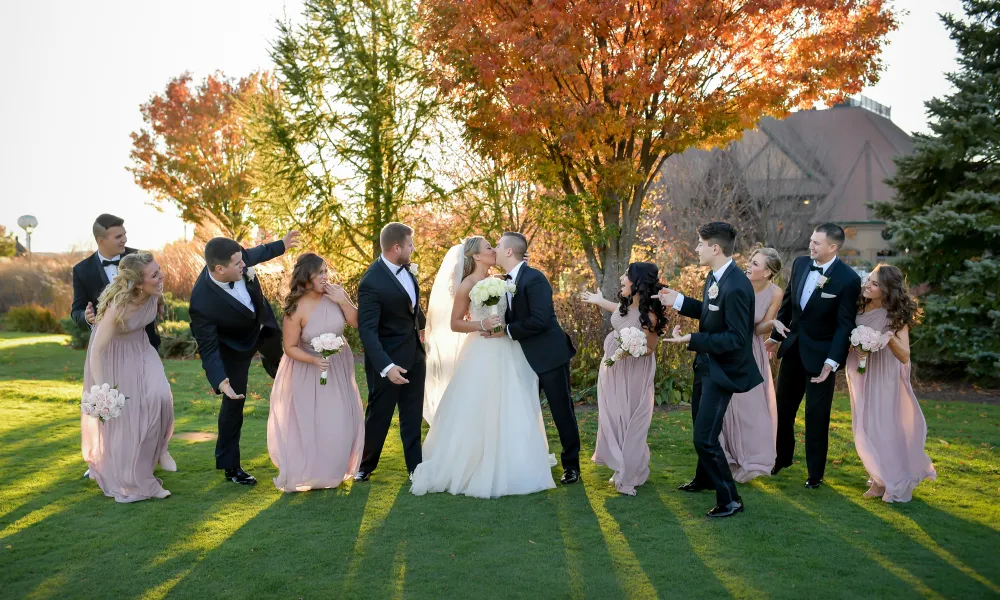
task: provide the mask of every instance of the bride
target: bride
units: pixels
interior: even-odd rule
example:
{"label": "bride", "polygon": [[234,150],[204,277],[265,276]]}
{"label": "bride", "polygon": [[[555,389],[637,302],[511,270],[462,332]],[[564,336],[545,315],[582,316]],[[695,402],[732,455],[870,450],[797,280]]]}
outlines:
{"label": "bride", "polygon": [[[489,271],[496,262],[496,252],[485,238],[475,235],[449,250],[436,277],[430,298],[427,329],[429,346],[425,400],[425,416],[431,425],[423,446],[423,461],[413,473],[411,492],[416,495],[443,491],[483,498],[532,493],[555,487],[551,472],[556,460],[549,452],[538,397],[538,378],[529,365],[518,343],[506,337],[483,338],[479,333],[502,325],[501,316],[491,316],[491,308],[470,301],[470,292],[477,283],[490,276]],[[497,313],[504,315],[507,299],[501,298]]]}

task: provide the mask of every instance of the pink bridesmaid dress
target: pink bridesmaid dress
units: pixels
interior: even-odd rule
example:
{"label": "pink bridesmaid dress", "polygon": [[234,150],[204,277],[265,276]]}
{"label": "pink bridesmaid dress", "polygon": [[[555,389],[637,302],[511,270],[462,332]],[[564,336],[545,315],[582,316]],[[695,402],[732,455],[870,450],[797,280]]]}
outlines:
{"label": "pink bridesmaid dress", "polygon": [[[856,352],[849,352],[846,370],[852,409],[852,425],[857,452],[873,482],[867,496],[880,496],[886,502],[906,502],[912,499],[913,490],[923,479],[936,480],[936,471],[925,450],[927,427],[921,409],[912,389],[910,379],[911,365],[902,363],[886,348],[868,356],[865,374],[858,373],[859,358]],[[857,315],[856,323],[885,333],[890,327],[887,312],[883,307]]]}
{"label": "pink bridesmaid dress", "polygon": [[90,478],[96,481],[105,495],[122,503],[135,502],[165,495],[161,480],[153,476],[153,472],[173,433],[174,415],[171,389],[158,353],[149,342],[145,327],[156,319],[157,297],[152,295],[143,305],[126,315],[123,329],[111,317],[103,318],[97,325],[94,333],[105,327],[116,328],[102,357],[103,379],[96,382],[91,371],[93,346],[88,348],[84,377],[84,391],[104,383],[115,386],[127,397],[119,417],[105,422],[82,415],[82,452],[90,470]]}
{"label": "pink bridesmaid dress", "polygon": [[[753,355],[764,381],[750,391],[733,395],[724,419],[720,443],[727,457],[733,477],[738,482],[745,483],[759,476],[769,476],[776,459],[776,442],[777,420],[776,395],[771,372],[769,359],[764,343],[767,335],[753,335],[752,344]],[[781,293],[781,288],[773,284],[755,294],[755,326],[763,321],[775,293]]]}
{"label": "pink bridesmaid dress", "polygon": [[[651,353],[644,356],[621,358],[608,368],[602,360],[598,376],[597,392],[599,413],[596,447],[592,461],[615,470],[612,480],[619,493],[635,495],[635,488],[645,483],[649,475],[650,451],[646,440],[653,413],[654,401],[655,355]],[[606,338],[604,345],[605,358],[612,357],[618,347],[616,333],[627,327],[641,328],[639,311],[632,307],[624,318],[617,309],[611,316],[611,323],[614,329]]]}
{"label": "pink bridesmaid dress", "polygon": [[[312,489],[335,488],[357,472],[364,443],[363,409],[355,379],[354,358],[350,348],[346,343],[340,352],[329,357],[328,377],[325,386],[320,383],[321,370],[313,364],[300,362],[286,355],[281,360],[272,388],[267,433],[267,443],[271,461],[280,470],[273,482],[283,492],[307,491]],[[309,342],[324,333],[344,334],[345,318],[340,307],[330,299],[322,297],[300,333],[299,348],[312,355],[318,356]]]}

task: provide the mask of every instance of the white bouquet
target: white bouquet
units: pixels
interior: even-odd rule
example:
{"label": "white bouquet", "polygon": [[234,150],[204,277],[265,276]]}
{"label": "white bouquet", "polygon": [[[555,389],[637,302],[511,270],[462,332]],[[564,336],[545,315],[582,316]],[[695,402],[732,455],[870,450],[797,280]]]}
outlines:
{"label": "white bouquet", "polygon": [[119,417],[125,402],[128,398],[118,391],[117,386],[106,384],[92,386],[89,392],[84,392],[81,404],[81,408],[83,413],[94,418],[98,418],[103,422]]}
{"label": "white bouquet", "polygon": [[[474,303],[480,306],[491,307],[490,312],[494,317],[499,315],[499,300],[508,293],[512,295],[516,293],[516,287],[513,281],[501,279],[493,277],[487,277],[476,284],[470,291],[470,300]],[[493,328],[495,333],[502,329],[502,325]]]}
{"label": "white bouquet", "polygon": [[857,371],[861,374],[865,373],[866,369],[868,354],[878,351],[886,347],[892,336],[891,332],[882,333],[866,326],[858,326],[851,332],[850,339],[850,344],[859,353],[859,363]]}
{"label": "white bouquet", "polygon": [[617,361],[627,356],[638,357],[644,355],[647,351],[647,339],[645,333],[637,327],[625,327],[617,334],[618,347],[613,356],[605,360],[604,364],[610,367]]}
{"label": "white bouquet", "polygon": [[[325,358],[340,352],[345,343],[343,338],[332,333],[325,333],[311,339],[310,343],[314,350]],[[322,370],[320,378],[320,385],[327,385],[328,370]]]}

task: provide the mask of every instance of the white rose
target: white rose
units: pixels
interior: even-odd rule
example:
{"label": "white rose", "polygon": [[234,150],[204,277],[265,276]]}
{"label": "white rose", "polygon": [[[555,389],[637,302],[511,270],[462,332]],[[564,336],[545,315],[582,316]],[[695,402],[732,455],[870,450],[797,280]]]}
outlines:
{"label": "white rose", "polygon": [[419,268],[418,270],[418,265],[414,263],[412,263],[408,266],[408,270],[412,275],[416,277],[418,274]]}
{"label": "white rose", "polygon": [[245,275],[248,281],[254,281],[256,274],[254,269],[251,265],[251,267],[247,267],[245,271]]}

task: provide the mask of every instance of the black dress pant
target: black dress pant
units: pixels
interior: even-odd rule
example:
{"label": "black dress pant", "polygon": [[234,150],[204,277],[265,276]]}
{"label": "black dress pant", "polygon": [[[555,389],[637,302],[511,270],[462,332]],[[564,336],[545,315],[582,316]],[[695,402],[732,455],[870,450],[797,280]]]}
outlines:
{"label": "black dress pant", "polygon": [[[264,369],[273,379],[283,354],[280,331],[268,328],[262,330],[254,353],[236,355],[227,353],[224,349],[219,349],[230,384],[235,393],[239,395],[246,395],[248,386],[249,371],[255,352],[260,352]],[[215,452],[217,469],[235,469],[240,467],[240,442],[245,399],[231,399],[223,394],[218,419],[218,438]]]}
{"label": "black dress pant", "polygon": [[567,364],[552,370],[538,374],[540,388],[544,391],[559,435],[562,448],[561,461],[564,470],[579,470],[580,438],[570,388],[570,380],[569,365]]}
{"label": "black dress pant", "polygon": [[693,422],[693,441],[698,457],[695,482],[704,487],[710,487],[716,489],[716,504],[725,507],[731,502],[740,500],[725,453],[719,441],[725,415],[732,397],[732,392],[725,392],[711,379],[706,359],[700,356],[696,361],[694,384],[692,390],[691,407]]}
{"label": "black dress pant", "polygon": [[402,385],[396,385],[383,377],[370,366],[366,365],[366,373],[369,386],[368,401],[365,418],[365,444],[360,466],[360,470],[371,474],[377,467],[394,412],[398,405],[400,434],[407,470],[412,473],[422,461],[421,440],[422,415],[426,369],[426,364],[422,355],[416,364],[412,366],[404,376],[410,382]]}
{"label": "black dress pant", "polygon": [[802,363],[799,346],[795,345],[784,354],[780,365],[776,393],[778,420],[776,444],[776,467],[787,467],[793,463],[795,440],[794,428],[796,416],[804,394],[806,399],[805,418],[805,453],[809,478],[822,479],[825,472],[829,440],[829,427],[836,377],[834,372],[823,383],[813,383],[809,380],[820,373],[808,373]]}

